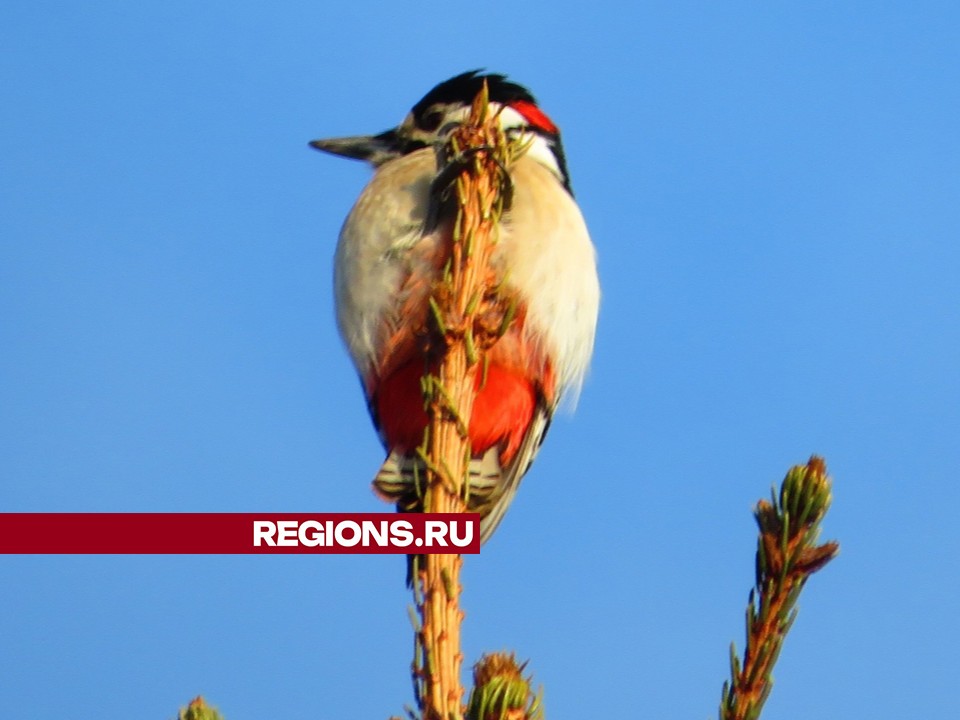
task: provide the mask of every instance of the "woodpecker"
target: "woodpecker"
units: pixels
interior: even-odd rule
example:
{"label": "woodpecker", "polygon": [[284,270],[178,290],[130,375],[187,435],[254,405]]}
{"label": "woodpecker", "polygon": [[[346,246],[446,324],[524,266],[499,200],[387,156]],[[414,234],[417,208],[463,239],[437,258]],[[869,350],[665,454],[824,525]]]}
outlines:
{"label": "woodpecker", "polygon": [[468,118],[472,101],[487,81],[490,105],[506,135],[526,143],[526,153],[509,168],[512,189],[509,205],[501,217],[492,265],[516,303],[516,314],[507,332],[487,352],[485,373],[478,373],[477,393],[468,429],[472,449],[468,510],[481,514],[481,541],[486,541],[497,527],[539,449],[561,397],[578,394],[592,354],[600,297],[595,252],[583,216],[573,197],[559,131],[528,90],[500,75],[469,71],[438,84],[415,104],[399,126],[376,135],[316,140],[309,144],[318,150],[368,162],[375,172],[343,224],[335,256],[334,283],[338,328],[359,375],[373,421],[388,455],[374,482],[376,491],[403,511],[419,510],[413,471],[424,477],[415,450],[421,445],[427,421],[421,387],[427,352],[426,339],[432,287],[442,266],[450,222],[437,222],[438,200],[433,183],[439,172],[439,152],[451,133]]}

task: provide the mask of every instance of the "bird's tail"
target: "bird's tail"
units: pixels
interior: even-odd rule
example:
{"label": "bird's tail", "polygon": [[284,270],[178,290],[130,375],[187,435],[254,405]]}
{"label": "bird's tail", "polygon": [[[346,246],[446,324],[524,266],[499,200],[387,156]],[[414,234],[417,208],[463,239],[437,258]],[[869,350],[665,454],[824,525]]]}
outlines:
{"label": "bird's tail", "polygon": [[[504,517],[522,479],[536,456],[550,423],[550,413],[542,406],[535,412],[530,426],[518,451],[505,467],[501,466],[499,449],[495,446],[487,450],[483,456],[472,458],[469,467],[469,482],[465,495],[467,511],[481,514],[480,539],[482,544],[490,538]],[[374,491],[384,500],[395,503],[398,512],[422,512],[424,490],[427,476],[425,463],[419,456],[392,451],[373,480]],[[414,558],[423,556],[408,556],[407,584],[411,586],[415,573]]]}
{"label": "bird's tail", "polygon": [[[384,500],[395,503],[398,512],[422,512],[424,492],[427,474],[426,465],[419,457],[393,451],[387,458],[373,481],[374,490]],[[498,450],[494,446],[481,457],[472,459],[469,466],[469,484],[465,494],[467,511],[481,513],[481,543],[485,540],[483,519],[496,505],[499,499],[503,476],[500,464]],[[422,555],[409,555],[407,565],[407,585],[411,586],[418,567],[422,567]]]}
{"label": "bird's tail", "polygon": [[[398,512],[422,512],[422,499],[427,475],[426,464],[419,457],[394,451],[389,455],[373,480],[374,491],[384,500],[396,503]],[[471,460],[469,467],[469,483],[467,491],[467,507],[472,512],[481,512],[495,494],[502,481],[502,472],[497,448],[493,447],[482,456]]]}

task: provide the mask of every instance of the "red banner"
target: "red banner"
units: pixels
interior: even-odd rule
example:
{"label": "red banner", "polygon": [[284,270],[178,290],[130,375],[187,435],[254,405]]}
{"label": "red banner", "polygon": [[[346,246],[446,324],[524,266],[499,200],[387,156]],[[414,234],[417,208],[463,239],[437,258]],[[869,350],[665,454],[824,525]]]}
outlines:
{"label": "red banner", "polygon": [[479,547],[479,514],[344,513],[297,514],[251,513],[0,513],[0,554],[280,554],[301,553],[324,554],[358,553],[477,554]]}

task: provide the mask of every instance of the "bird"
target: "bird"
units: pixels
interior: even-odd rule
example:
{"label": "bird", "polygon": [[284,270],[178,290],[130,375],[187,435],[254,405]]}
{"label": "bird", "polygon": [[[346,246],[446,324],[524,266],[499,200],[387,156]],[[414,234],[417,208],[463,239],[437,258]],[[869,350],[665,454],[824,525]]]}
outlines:
{"label": "bird", "polygon": [[314,140],[309,144],[320,151],[367,162],[375,171],[343,223],[334,257],[334,292],[338,328],[361,381],[368,409],[388,456],[373,483],[378,494],[404,512],[422,510],[414,479],[426,471],[416,452],[428,423],[421,386],[428,354],[426,333],[432,289],[440,271],[452,222],[441,222],[434,184],[441,170],[440,151],[450,136],[468,118],[474,98],[486,82],[490,107],[506,136],[525,144],[526,152],[508,168],[511,191],[508,204],[501,216],[491,263],[498,280],[516,301],[515,319],[487,352],[485,372],[477,374],[477,392],[468,426],[471,453],[467,511],[480,513],[480,541],[486,542],[498,526],[539,449],[562,398],[577,398],[592,356],[600,304],[596,251],[572,190],[559,130],[528,89],[504,76],[473,69],[433,86],[413,107],[398,126],[378,134]]}

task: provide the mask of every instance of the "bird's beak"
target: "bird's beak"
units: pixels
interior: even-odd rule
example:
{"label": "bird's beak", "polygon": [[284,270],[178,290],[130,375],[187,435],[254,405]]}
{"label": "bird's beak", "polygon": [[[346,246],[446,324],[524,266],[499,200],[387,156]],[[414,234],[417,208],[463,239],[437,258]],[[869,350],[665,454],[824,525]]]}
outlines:
{"label": "bird's beak", "polygon": [[376,135],[321,139],[310,142],[310,146],[318,150],[353,159],[363,160],[375,166],[379,165],[402,154],[401,144],[397,131],[393,129]]}

